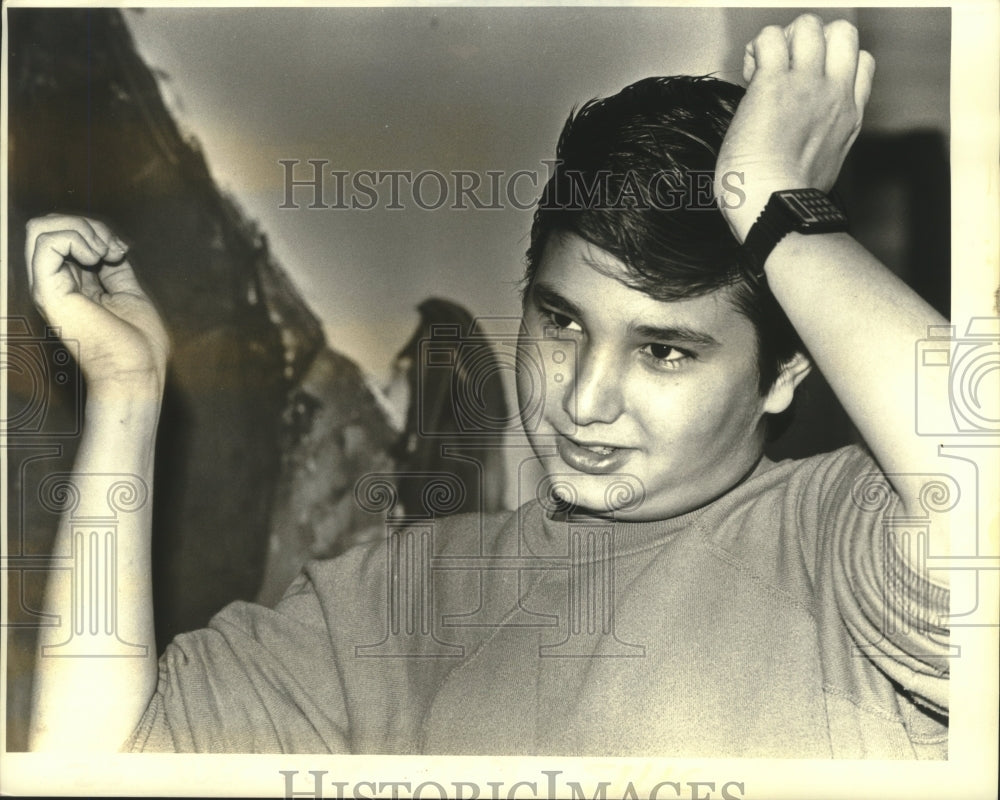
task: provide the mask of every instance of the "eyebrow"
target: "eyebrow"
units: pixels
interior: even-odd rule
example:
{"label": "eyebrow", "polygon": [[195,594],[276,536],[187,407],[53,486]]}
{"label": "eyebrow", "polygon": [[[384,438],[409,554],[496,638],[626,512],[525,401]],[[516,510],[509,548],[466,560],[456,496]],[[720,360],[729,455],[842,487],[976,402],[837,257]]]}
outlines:
{"label": "eyebrow", "polygon": [[[667,343],[684,343],[709,348],[720,347],[720,342],[708,333],[682,325],[659,326],[655,325],[629,323],[629,332],[636,337]],[[579,320],[584,316],[580,308],[548,283],[537,282],[530,288],[531,301],[547,306],[553,310]]]}
{"label": "eyebrow", "polygon": [[583,313],[580,308],[549,284],[542,282],[534,282],[529,294],[532,301],[546,306],[556,311],[578,319],[582,318]]}
{"label": "eyebrow", "polygon": [[684,326],[669,326],[665,327],[645,325],[630,325],[629,327],[633,334],[639,338],[650,339],[667,343],[681,343],[695,345],[707,348],[719,347],[721,343],[710,334]]}

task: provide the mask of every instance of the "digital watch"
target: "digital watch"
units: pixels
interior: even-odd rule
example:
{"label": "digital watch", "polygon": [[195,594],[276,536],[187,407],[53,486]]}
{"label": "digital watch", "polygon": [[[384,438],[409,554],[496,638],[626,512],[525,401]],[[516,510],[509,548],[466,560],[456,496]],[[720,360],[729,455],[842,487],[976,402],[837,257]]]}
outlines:
{"label": "digital watch", "polygon": [[788,234],[794,232],[810,234],[847,231],[848,220],[841,208],[825,193],[811,187],[773,192],[771,196],[748,233],[740,251],[741,266],[748,279],[756,285],[765,281],[764,268],[765,262],[776,245]]}

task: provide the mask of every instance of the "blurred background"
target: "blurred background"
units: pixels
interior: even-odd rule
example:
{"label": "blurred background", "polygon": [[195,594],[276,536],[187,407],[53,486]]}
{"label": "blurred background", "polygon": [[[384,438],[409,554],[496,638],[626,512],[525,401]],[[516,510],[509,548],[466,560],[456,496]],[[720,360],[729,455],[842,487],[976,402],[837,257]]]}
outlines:
{"label": "blurred background", "polygon": [[[585,8],[128,9],[9,9],[9,224],[7,237],[8,439],[8,750],[23,749],[33,643],[55,517],[37,497],[44,477],[71,467],[85,397],[71,364],[32,309],[23,276],[23,227],[28,218],[55,210],[104,218],[132,247],[133,261],[168,323],[175,349],[161,426],[155,491],[157,632],[161,648],[174,634],[200,625],[233,598],[274,602],[305,558],[332,555],[379,525],[383,513],[424,514],[422,474],[457,473],[468,490],[452,510],[511,508],[526,498],[528,450],[517,429],[504,334],[516,331],[520,279],[535,189],[543,186],[558,134],[571,108],[650,74],[711,74],[740,83],[743,44],[765,24],[790,22],[803,9]],[[879,64],[870,108],[840,185],[858,238],[946,315],[949,307],[949,8],[820,9],[821,17],[852,19]],[[772,447],[772,457],[809,454],[850,442],[856,435],[820,376],[805,385],[792,429]],[[443,204],[437,178],[424,181],[419,203],[405,180],[393,209],[387,181],[377,185],[378,202],[369,210],[346,208],[331,170],[352,177],[366,171],[430,171],[447,177]],[[469,374],[420,379],[420,345],[434,325],[442,348],[468,354]],[[398,506],[372,512],[354,500],[356,480],[372,472],[396,475]],[[456,387],[472,399],[477,420],[456,419],[447,397]],[[458,172],[481,200],[456,209]],[[322,203],[315,203],[312,160],[325,172]],[[513,200],[505,193],[519,170]]]}

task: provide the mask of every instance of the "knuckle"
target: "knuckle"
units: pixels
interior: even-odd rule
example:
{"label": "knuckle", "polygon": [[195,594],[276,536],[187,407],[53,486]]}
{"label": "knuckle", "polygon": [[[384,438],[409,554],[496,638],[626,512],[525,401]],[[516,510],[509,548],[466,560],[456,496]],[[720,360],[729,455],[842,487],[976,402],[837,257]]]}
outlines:
{"label": "knuckle", "polygon": [[838,19],[828,24],[826,27],[827,32],[831,34],[835,33],[839,36],[844,36],[856,39],[858,36],[857,28],[852,23],[845,19]]}
{"label": "knuckle", "polygon": [[47,230],[40,233],[36,241],[38,246],[54,247],[66,240],[72,240],[74,237],[73,232],[53,231]]}
{"label": "knuckle", "polygon": [[51,221],[52,215],[48,215],[31,218],[25,225],[25,230],[28,238],[38,236],[39,232],[47,230],[51,228]]}

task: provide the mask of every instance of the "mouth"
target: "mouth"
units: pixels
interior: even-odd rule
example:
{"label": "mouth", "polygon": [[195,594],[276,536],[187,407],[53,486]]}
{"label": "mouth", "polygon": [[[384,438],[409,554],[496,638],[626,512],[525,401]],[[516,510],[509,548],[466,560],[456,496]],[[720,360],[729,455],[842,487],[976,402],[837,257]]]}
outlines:
{"label": "mouth", "polygon": [[622,466],[632,449],[605,442],[595,442],[580,441],[560,434],[557,441],[557,449],[561,459],[569,466],[576,470],[590,474],[604,474],[616,471]]}
{"label": "mouth", "polygon": [[591,444],[579,442],[572,442],[577,446],[598,454],[605,455],[609,455],[619,448],[613,446],[600,444]]}

